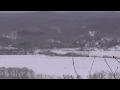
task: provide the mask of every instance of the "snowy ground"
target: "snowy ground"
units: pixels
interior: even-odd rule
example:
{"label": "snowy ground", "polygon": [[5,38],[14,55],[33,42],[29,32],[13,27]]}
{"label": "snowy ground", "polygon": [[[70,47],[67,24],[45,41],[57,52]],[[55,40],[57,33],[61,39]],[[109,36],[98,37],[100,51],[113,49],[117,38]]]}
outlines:
{"label": "snowy ground", "polygon": [[[43,55],[20,55],[22,56],[16,55],[11,56],[13,55],[8,56],[10,55],[1,55],[0,58],[0,67],[27,67],[34,70],[36,73],[40,73],[54,75],[58,75],[62,76],[63,74],[76,75],[73,68],[72,62],[72,58],[70,57],[54,57],[56,56],[52,57]],[[76,57],[74,58],[75,62],[75,65],[78,72],[83,78],[86,78],[89,74],[90,68],[94,58],[90,57]],[[93,68],[92,73],[94,73],[94,72],[103,70],[105,71],[109,70],[110,71],[103,58],[96,58]],[[106,59],[111,67],[114,72],[118,66],[119,68],[120,66],[120,65],[116,60],[112,59]],[[118,70],[120,73],[120,68]]]}
{"label": "snowy ground", "polygon": [[120,57],[120,51],[101,51],[103,50],[99,51],[101,50],[95,51],[77,51],[73,50],[75,51],[69,50],[68,51],[62,50],[51,50],[52,53],[63,54],[63,55],[69,53],[73,53],[71,52],[78,54],[78,55],[82,54],[83,55],[96,56],[101,57],[106,56],[110,57],[113,56]]}
{"label": "snowy ground", "polygon": [[83,51],[81,51],[81,48],[68,48],[54,49],[39,49],[34,51],[35,54],[39,54],[37,53],[41,52],[41,54],[46,54],[47,55],[51,53],[55,55],[57,54],[59,57],[59,55],[62,56],[67,56],[71,54],[72,53],[73,53],[78,56],[87,56],[94,57],[92,56],[101,57],[109,57],[109,58],[114,56],[120,58],[120,46],[116,46],[116,47],[109,48],[106,50],[95,48],[85,48],[85,50]]}
{"label": "snowy ground", "polygon": [[75,48],[71,49],[68,48],[66,49],[62,48],[64,49],[59,49],[45,50],[36,50],[35,52],[36,54],[40,52],[43,52],[43,54],[47,53],[45,54],[53,53],[61,56],[64,55],[62,56],[67,56],[67,54],[73,53],[79,56],[87,56],[94,57],[92,56],[101,57],[109,57],[109,58],[114,56],[120,58],[120,51],[118,50],[111,50],[107,51],[103,50],[97,50],[99,49],[95,50],[89,50],[91,51],[88,50],[84,51],[80,51],[79,48]]}

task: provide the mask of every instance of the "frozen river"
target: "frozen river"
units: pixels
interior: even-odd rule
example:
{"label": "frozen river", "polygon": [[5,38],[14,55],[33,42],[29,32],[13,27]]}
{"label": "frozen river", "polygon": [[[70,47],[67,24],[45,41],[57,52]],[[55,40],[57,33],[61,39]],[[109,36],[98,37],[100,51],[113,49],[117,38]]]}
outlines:
{"label": "frozen river", "polygon": [[[55,56],[53,57],[41,55],[20,55],[22,56],[16,55],[10,55],[12,56],[6,55],[1,55],[0,58],[0,67],[27,67],[34,70],[36,73],[40,73],[54,75],[58,75],[62,76],[63,74],[76,75],[74,70],[73,67],[72,61],[72,57],[55,57]],[[86,78],[89,74],[90,68],[94,58],[90,57],[75,57],[74,59],[76,68],[78,73],[79,74],[84,78]],[[94,73],[94,72],[103,70],[105,71],[109,70],[110,71],[103,58],[96,58],[94,63],[92,73]],[[107,60],[113,71],[115,71],[117,67],[120,67],[120,65],[115,59],[111,59],[107,58],[106,60]],[[120,68],[118,70],[120,73]]]}

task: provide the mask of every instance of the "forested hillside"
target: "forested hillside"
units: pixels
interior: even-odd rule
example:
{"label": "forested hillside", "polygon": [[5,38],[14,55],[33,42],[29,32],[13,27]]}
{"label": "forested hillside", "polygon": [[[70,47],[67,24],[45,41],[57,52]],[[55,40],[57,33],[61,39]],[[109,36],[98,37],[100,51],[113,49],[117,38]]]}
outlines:
{"label": "forested hillside", "polygon": [[19,13],[0,13],[0,46],[8,45],[12,45],[15,47],[27,49],[40,48],[55,48],[53,47],[62,48],[85,47],[87,47],[108,48],[113,46],[120,45],[120,13],[116,12],[90,12],[69,12],[65,13],[49,12],[41,11],[39,12]]}

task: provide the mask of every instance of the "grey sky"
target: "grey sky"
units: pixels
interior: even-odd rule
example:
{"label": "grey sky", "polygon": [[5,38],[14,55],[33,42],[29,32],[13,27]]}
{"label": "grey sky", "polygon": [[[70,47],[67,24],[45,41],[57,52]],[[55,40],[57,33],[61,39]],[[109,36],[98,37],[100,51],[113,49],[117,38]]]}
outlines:
{"label": "grey sky", "polygon": [[[36,11],[0,11],[0,13],[21,13],[34,12],[38,12]],[[72,12],[70,11],[54,11],[52,12],[57,12],[61,13],[66,12]]]}
{"label": "grey sky", "polygon": [[0,11],[0,13],[23,13],[32,12],[36,12],[34,11]]}
{"label": "grey sky", "polygon": [[[38,12],[36,11],[0,11],[0,13],[23,13],[34,12]],[[79,11],[53,11],[56,12],[60,13],[69,12],[81,12]],[[97,13],[102,12],[107,12],[105,11],[89,11],[90,12],[99,12]],[[113,11],[116,12],[120,12],[120,11]],[[84,11],[84,12],[88,12],[88,11]]]}

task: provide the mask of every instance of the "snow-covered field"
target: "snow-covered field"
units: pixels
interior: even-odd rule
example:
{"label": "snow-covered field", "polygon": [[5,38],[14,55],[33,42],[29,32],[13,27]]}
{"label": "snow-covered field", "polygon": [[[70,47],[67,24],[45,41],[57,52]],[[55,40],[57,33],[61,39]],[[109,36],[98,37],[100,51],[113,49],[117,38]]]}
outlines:
{"label": "snow-covered field", "polygon": [[61,49],[45,49],[47,50],[39,49],[34,51],[35,54],[38,54],[40,52],[44,54],[50,54],[51,53],[56,55],[56,53],[59,57],[59,55],[62,56],[67,56],[72,53],[73,53],[78,56],[84,56],[95,57],[93,56],[98,57],[109,57],[109,58],[114,56],[120,58],[120,49],[119,48],[115,49],[116,48],[110,48],[107,50],[100,49],[94,48],[85,48],[87,49],[83,51],[82,52],[80,48],[63,48]]}
{"label": "snow-covered field", "polygon": [[52,53],[62,54],[63,55],[69,53],[75,53],[79,55],[83,54],[82,55],[96,56],[101,57],[105,56],[112,57],[113,56],[120,57],[120,51],[101,51],[103,50],[99,51],[101,50],[93,51],[78,51],[72,50],[74,51],[70,50],[66,51],[68,50],[64,51],[66,50],[51,50]]}
{"label": "snow-covered field", "polygon": [[[62,76],[63,74],[76,75],[74,70],[73,67],[72,62],[72,58],[70,57],[58,57],[53,56],[53,57],[42,55],[12,55],[8,56],[10,55],[1,55],[0,58],[0,67],[27,67],[34,70],[36,73],[40,73],[54,75],[58,75]],[[84,78],[86,78],[89,74],[90,68],[94,58],[90,57],[75,57],[74,59],[76,68],[78,73],[79,74]],[[94,72],[103,70],[105,71],[109,70],[110,71],[103,58],[96,58],[93,68],[92,73],[94,73]],[[114,72],[118,66],[119,68],[120,66],[120,65],[116,60],[112,59],[106,59],[111,67]],[[120,73],[120,68],[118,70]]]}
{"label": "snow-covered field", "polygon": [[114,56],[120,58],[120,51],[118,50],[119,51],[115,50],[106,51],[104,50],[92,50],[88,51],[90,50],[86,51],[88,50],[84,51],[80,51],[80,50],[76,48],[77,49],[70,49],[66,48],[68,49],[58,49],[44,50],[36,50],[35,53],[36,54],[40,52],[44,53],[42,54],[47,54],[51,53],[56,54],[61,56],[64,55],[62,56],[67,56],[69,54],[74,53],[76,55],[80,56],[84,56],[95,57],[93,56],[98,57],[109,57],[109,58]]}

